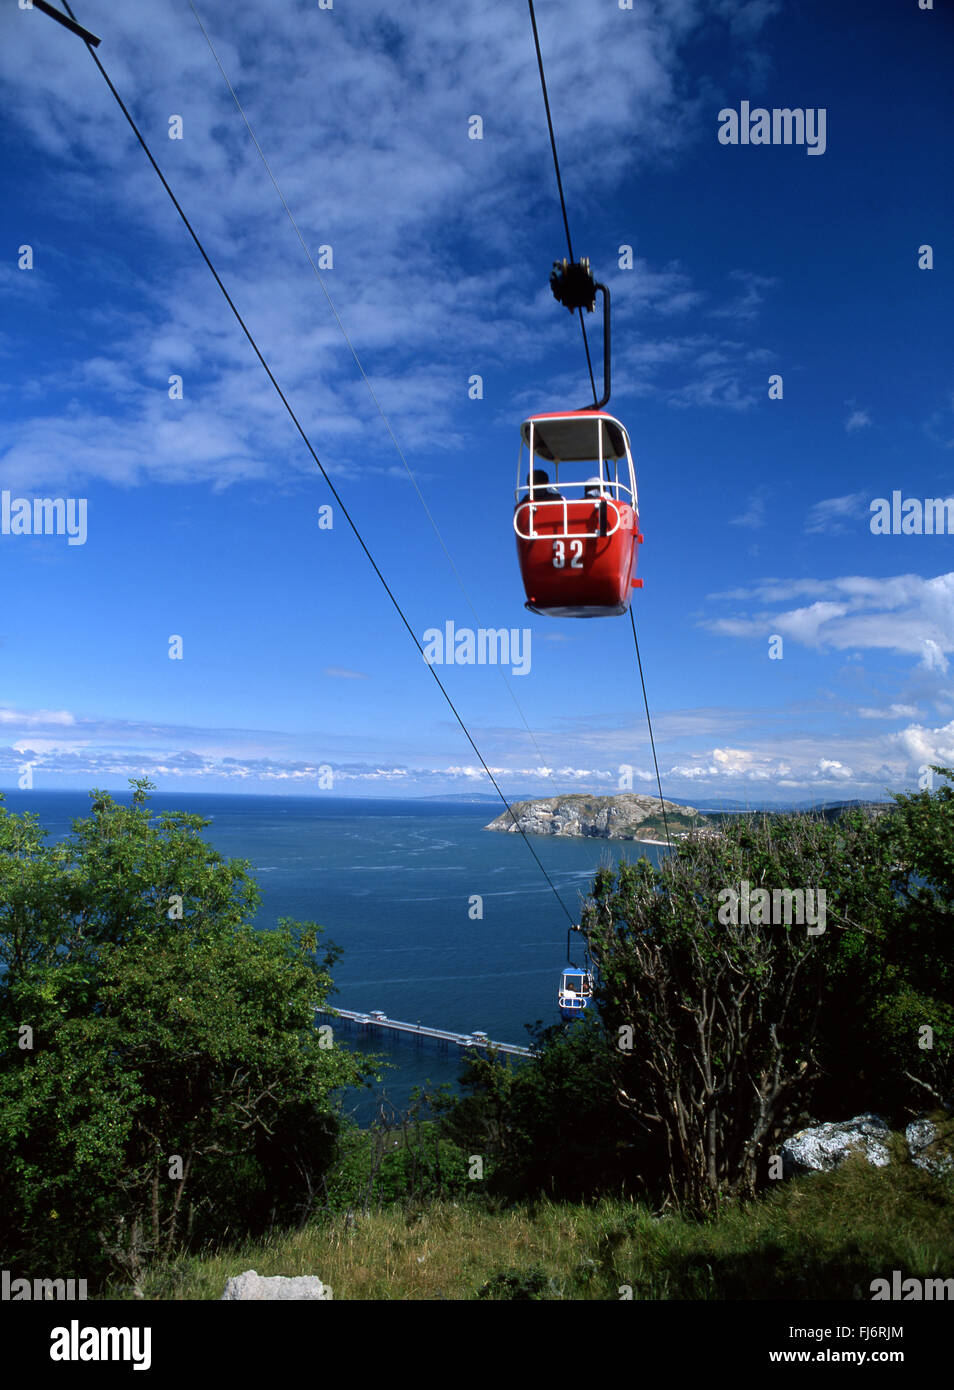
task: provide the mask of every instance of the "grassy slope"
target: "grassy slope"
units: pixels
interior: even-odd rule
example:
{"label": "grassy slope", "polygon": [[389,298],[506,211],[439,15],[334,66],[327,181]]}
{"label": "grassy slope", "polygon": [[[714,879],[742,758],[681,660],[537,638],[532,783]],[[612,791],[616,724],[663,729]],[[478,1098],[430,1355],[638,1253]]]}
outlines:
{"label": "grassy slope", "polygon": [[545,1299],[618,1299],[620,1286],[630,1285],[635,1299],[869,1299],[871,1280],[897,1269],[919,1277],[954,1277],[954,1181],[933,1179],[905,1162],[879,1171],[854,1158],[837,1171],[788,1182],[758,1202],[701,1224],[674,1214],[656,1218],[644,1207],[607,1199],[591,1206],[542,1203],[494,1212],[476,1204],[435,1203],[413,1213],[392,1208],[357,1216],[349,1228],[343,1218],[215,1255],[192,1258],[146,1282],[145,1295],[152,1298],[220,1299],[226,1278],[252,1267],[260,1274],[316,1274],[333,1289],[335,1299],[372,1300],[472,1299],[487,1281],[511,1269],[535,1276]]}

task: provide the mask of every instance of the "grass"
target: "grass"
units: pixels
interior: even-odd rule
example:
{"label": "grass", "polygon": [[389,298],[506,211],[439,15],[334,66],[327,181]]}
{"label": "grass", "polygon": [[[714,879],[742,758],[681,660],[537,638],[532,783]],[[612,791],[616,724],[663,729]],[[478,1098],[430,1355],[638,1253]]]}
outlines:
{"label": "grass", "polygon": [[954,1186],[904,1163],[876,1170],[859,1157],[834,1172],[793,1180],[756,1202],[731,1208],[702,1223],[676,1213],[656,1216],[642,1205],[608,1199],[589,1205],[542,1202],[496,1211],[477,1203],[437,1203],[411,1212],[392,1207],[351,1218],[337,1217],[297,1232],[276,1233],[267,1240],[187,1259],[149,1277],[142,1288],[147,1299],[220,1299],[227,1278],[252,1267],[261,1275],[317,1274],[339,1300],[470,1300],[478,1297],[590,1300],[619,1299],[627,1286],[635,1299],[869,1299],[871,1281],[896,1269],[920,1277],[954,1277]]}

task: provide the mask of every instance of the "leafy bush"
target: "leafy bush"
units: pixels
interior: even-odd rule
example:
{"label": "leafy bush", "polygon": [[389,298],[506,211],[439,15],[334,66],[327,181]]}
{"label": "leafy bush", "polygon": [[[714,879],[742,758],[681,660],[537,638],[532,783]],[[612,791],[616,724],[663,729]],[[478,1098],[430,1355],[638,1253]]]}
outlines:
{"label": "leafy bush", "polygon": [[333,1158],[336,1127],[329,1099],[334,1089],[361,1080],[354,1054],[338,1047],[324,1048],[314,1026],[314,1010],[329,994],[334,947],[319,953],[317,926],[284,922],[273,932],[256,931],[249,921],[260,898],[244,861],[225,861],[200,838],[207,821],[178,812],[151,818],[147,782],[135,782],[131,807],[119,805],[104,793],[93,793],[92,815],[74,823],[73,834],[62,844],[47,846],[35,816],[0,813],[0,1023],[5,1044],[0,1061],[0,1234],[7,1261],[95,1279],[114,1268],[138,1282],[150,1260],[167,1259],[193,1242],[266,1229],[272,1222],[302,1220],[316,1204],[322,1174]]}
{"label": "leafy bush", "polygon": [[396,1112],[384,1101],[381,1114],[367,1130],[346,1121],[340,1127],[336,1160],[326,1177],[326,1208],[333,1213],[367,1211],[398,1203],[413,1207],[448,1198],[466,1199],[475,1195],[481,1184],[469,1178],[469,1155],[441,1133],[437,1122],[423,1118],[424,1100],[416,1101],[408,1112]]}

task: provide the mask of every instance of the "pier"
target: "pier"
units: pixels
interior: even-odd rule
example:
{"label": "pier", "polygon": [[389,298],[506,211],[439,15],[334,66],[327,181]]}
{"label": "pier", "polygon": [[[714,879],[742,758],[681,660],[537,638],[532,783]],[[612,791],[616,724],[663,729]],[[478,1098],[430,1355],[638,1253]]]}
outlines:
{"label": "pier", "polygon": [[315,1011],[324,1017],[343,1020],[361,1031],[367,1030],[371,1035],[377,1029],[429,1040],[445,1046],[454,1045],[465,1051],[471,1049],[493,1049],[496,1053],[513,1056],[528,1057],[532,1056],[531,1049],[513,1044],[493,1041],[482,1030],[476,1030],[468,1035],[428,1026],[390,1019],[381,1011],[366,1013],[340,1008],[319,1008]]}

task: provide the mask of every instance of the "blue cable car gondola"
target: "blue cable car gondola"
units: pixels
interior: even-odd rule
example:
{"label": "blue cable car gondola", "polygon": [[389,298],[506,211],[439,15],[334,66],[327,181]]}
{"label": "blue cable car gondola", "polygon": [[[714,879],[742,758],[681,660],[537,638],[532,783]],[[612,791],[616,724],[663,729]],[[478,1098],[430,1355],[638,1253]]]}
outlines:
{"label": "blue cable car gondola", "polygon": [[568,965],[561,974],[558,1002],[561,1016],[566,1022],[581,1017],[585,1009],[591,1005],[593,993],[593,978],[590,973],[577,967]]}

